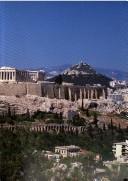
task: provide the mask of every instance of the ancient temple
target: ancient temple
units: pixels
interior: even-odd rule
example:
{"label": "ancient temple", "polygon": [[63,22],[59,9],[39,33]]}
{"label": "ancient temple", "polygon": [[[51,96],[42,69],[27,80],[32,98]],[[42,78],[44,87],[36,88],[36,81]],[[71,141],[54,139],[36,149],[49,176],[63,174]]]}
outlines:
{"label": "ancient temple", "polygon": [[5,82],[9,83],[14,82],[35,82],[40,80],[44,80],[44,72],[38,71],[23,70],[19,70],[15,68],[9,67],[1,67],[0,70],[0,82]]}

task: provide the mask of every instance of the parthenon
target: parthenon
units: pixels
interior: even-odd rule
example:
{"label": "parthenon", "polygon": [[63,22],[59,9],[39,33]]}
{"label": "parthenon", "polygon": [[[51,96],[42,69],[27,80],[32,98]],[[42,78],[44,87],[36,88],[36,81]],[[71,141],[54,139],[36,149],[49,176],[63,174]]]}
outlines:
{"label": "parthenon", "polygon": [[16,72],[15,68],[5,67],[1,67],[0,70],[0,81],[15,81],[16,73]]}
{"label": "parthenon", "polygon": [[14,82],[35,82],[39,80],[43,80],[44,78],[44,72],[37,71],[33,71],[19,70],[15,68],[9,67],[1,67],[0,70],[0,82],[9,82],[7,83]]}

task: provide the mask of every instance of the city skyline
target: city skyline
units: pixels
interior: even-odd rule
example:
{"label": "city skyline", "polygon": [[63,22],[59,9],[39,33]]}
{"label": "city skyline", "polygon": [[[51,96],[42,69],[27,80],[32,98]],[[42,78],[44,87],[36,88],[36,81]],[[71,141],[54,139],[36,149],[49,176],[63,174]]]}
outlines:
{"label": "city skyline", "polygon": [[0,66],[10,66],[22,68],[36,68],[55,65],[72,64],[78,63],[81,59],[94,67],[99,67],[113,69],[113,68],[126,71],[128,67],[128,61],[127,50],[128,46],[127,41],[127,34],[128,26],[127,22],[128,18],[127,6],[127,2],[0,2],[0,36],[1,40],[0,45]]}

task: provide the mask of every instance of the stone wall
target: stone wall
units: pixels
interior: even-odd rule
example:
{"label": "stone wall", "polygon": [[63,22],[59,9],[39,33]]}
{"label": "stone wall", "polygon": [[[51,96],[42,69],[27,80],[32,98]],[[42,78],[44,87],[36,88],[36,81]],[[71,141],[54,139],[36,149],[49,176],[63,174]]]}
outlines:
{"label": "stone wall", "polygon": [[42,84],[42,95],[43,97],[54,98],[61,99],[65,99],[65,93],[66,95],[65,91],[65,87],[63,86],[61,86],[53,84],[49,84],[45,83],[47,84]]}
{"label": "stone wall", "polygon": [[24,83],[20,82],[22,83],[1,83],[0,86],[0,95],[11,96],[23,96],[28,94],[29,95],[36,95],[42,97],[55,98],[60,99],[64,99],[72,101],[76,101],[79,99],[98,99],[101,97],[106,98],[107,96],[107,91],[106,87],[101,87],[83,86],[77,86],[71,85],[73,86],[67,85],[60,85],[49,83]]}
{"label": "stone wall", "polygon": [[0,86],[0,95],[11,96],[23,96],[27,94],[26,84],[24,83],[17,83],[19,84],[16,83],[12,84],[14,83],[7,84],[9,83],[1,83]]}
{"label": "stone wall", "polygon": [[57,134],[62,132],[63,134],[63,132],[66,133],[77,134],[75,135],[80,134],[86,132],[87,130],[86,126],[73,126],[65,124],[58,124],[54,123],[56,124],[36,124],[28,125],[28,126],[21,124],[23,125],[19,124],[21,125],[16,124],[18,125],[2,124],[0,124],[0,130],[3,129],[9,130],[12,131],[16,131],[16,130],[18,131],[19,129],[28,130],[32,132],[44,132],[53,133],[57,133]]}
{"label": "stone wall", "polygon": [[72,101],[77,101],[79,99],[100,99],[101,97],[106,98],[107,98],[107,88],[103,86],[99,87],[93,86],[83,86],[67,85],[60,85],[44,83],[42,85],[42,96],[45,97],[51,98],[64,99]]}
{"label": "stone wall", "polygon": [[27,94],[32,95],[36,95],[42,97],[42,87],[40,83],[39,84],[37,83],[28,83],[26,84],[27,90]]}
{"label": "stone wall", "polygon": [[26,94],[33,95],[42,96],[42,93],[41,84],[33,83],[1,83],[0,86],[0,95],[11,96],[23,96],[28,95]]}

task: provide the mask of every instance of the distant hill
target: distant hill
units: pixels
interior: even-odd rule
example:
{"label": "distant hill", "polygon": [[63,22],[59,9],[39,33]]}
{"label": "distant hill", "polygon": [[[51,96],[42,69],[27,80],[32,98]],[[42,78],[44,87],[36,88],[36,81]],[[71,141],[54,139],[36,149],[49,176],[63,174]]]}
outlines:
{"label": "distant hill", "polygon": [[98,72],[105,75],[111,77],[109,78],[114,78],[118,80],[128,80],[128,72],[123,71],[114,69],[110,69],[100,68],[96,68],[97,72]]}
{"label": "distant hill", "polygon": [[[81,62],[81,63],[73,65],[74,66],[69,67],[61,73],[62,78],[63,82],[72,83],[76,85],[88,85],[86,84],[92,85],[99,84],[103,86],[109,86],[109,83],[112,79],[106,76],[96,72],[96,70],[91,67],[91,66],[86,63]],[[58,75],[56,75],[50,78],[48,78],[48,81],[56,82],[54,81],[58,80]]]}
{"label": "distant hill", "polygon": [[[107,76],[111,78],[114,78],[118,80],[128,80],[128,72],[127,72],[120,70],[113,69],[103,68],[94,67],[97,72]],[[48,77],[52,77],[61,73],[66,69],[67,69],[72,66],[70,65],[72,64],[63,64],[65,65],[51,66],[47,67],[43,67],[35,69],[31,69],[34,70],[45,70]]]}
{"label": "distant hill", "polygon": [[[121,70],[111,69],[103,68],[99,68],[95,67],[95,68],[97,72],[107,76],[111,78],[114,78],[118,80],[128,80],[128,72],[126,72]],[[56,66],[48,69],[50,70],[49,73],[51,72],[51,76],[52,74],[53,69],[56,73],[56,75],[62,72],[66,69],[72,65],[68,64],[70,65],[66,64],[68,65]]]}

